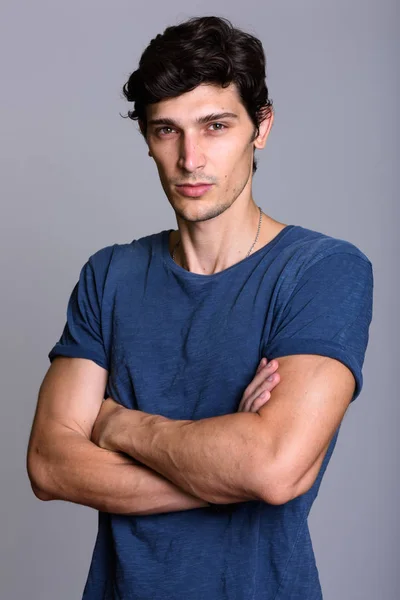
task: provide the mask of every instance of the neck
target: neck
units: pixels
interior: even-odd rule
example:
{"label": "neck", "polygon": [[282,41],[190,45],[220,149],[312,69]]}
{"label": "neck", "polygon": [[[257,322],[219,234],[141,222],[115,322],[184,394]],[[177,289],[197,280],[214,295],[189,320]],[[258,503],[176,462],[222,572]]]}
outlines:
{"label": "neck", "polygon": [[179,230],[170,235],[170,249],[171,255],[175,248],[174,259],[179,266],[191,272],[206,275],[214,274],[226,269],[242,260],[259,249],[277,234],[285,225],[270,218],[252,201],[246,211],[241,208],[239,203],[235,203],[216,216],[202,219],[195,215],[190,215],[191,219],[187,219],[177,216]]}

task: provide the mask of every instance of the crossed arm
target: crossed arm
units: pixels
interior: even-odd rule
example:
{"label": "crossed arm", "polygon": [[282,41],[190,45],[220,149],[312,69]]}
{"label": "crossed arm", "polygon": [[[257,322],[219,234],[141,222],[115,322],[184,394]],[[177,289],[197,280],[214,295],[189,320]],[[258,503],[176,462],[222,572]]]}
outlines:
{"label": "crossed arm", "polygon": [[157,415],[126,409],[109,398],[104,402],[93,428],[92,438],[99,446],[129,455],[163,476],[187,492],[212,503],[228,503],[243,500],[261,499],[272,504],[282,504],[307,491],[314,483],[331,440],[343,417],[353,395],[355,384],[354,376],[344,364],[334,359],[317,355],[297,355],[279,358],[281,382],[272,392],[270,400],[256,412],[242,412],[198,420],[173,420]]}
{"label": "crossed arm", "polygon": [[[195,421],[176,421],[138,411],[125,410],[110,399],[99,405],[94,402],[85,405],[86,413],[78,429],[71,410],[69,420],[60,422],[61,407],[81,404],[84,397],[99,397],[104,382],[98,382],[98,389],[87,389],[87,372],[81,365],[92,361],[74,361],[74,378],[66,373],[60,387],[67,390],[58,407],[46,405],[45,398],[52,395],[55,373],[47,379],[38,408],[28,450],[28,470],[35,493],[40,499],[62,499],[87,505],[100,510],[130,514],[147,514],[207,506],[208,502],[223,503],[260,499],[273,503],[281,503],[306,491],[314,481],[332,437],[346,410],[354,389],[354,376],[341,362],[311,354],[279,358],[281,382],[272,392],[270,400],[255,413],[239,413]],[[60,359],[54,361],[55,369],[62,370],[70,359]],[[76,388],[71,387],[71,380],[76,381]]]}

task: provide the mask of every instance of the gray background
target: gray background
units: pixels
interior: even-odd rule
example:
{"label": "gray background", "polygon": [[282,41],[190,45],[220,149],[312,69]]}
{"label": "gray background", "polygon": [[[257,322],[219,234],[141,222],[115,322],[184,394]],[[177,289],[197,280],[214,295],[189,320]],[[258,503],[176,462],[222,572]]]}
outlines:
{"label": "gray background", "polygon": [[150,3],[146,6],[128,1],[11,2],[2,0],[0,17],[2,214],[1,225],[1,371],[0,446],[1,476],[0,597],[9,600],[69,600],[81,598],[97,531],[97,513],[93,509],[66,502],[42,503],[33,496],[25,469],[25,453],[40,384],[49,366],[47,354],[60,335],[65,321],[66,304],[84,261],[99,248],[177,226],[174,214],[160,186],[157,172],[135,124],[118,116],[130,108],[119,92],[150,39],[169,25],[189,17],[210,14],[227,17],[235,24],[261,37],[267,57],[267,81],[275,107],[275,121],[267,146],[259,155],[259,167],[254,180],[254,198],[266,213],[285,223],[302,225],[355,243],[373,261],[375,280],[374,314],[364,369],[364,389],[344,419],[337,446],[311,513],[310,525],[325,600],[393,600],[399,597],[398,540],[399,529],[398,440],[398,400],[395,359],[398,328],[398,209],[394,199],[399,187],[399,4],[390,0],[274,1],[247,0],[244,5],[221,1]]}

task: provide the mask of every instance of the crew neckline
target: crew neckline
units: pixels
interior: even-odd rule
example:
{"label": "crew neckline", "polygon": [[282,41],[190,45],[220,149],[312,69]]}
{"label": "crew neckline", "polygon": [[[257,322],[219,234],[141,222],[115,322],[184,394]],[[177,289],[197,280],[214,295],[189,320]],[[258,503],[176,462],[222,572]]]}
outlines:
{"label": "crew neckline", "polygon": [[284,227],[275,237],[262,247],[253,253],[227,268],[217,273],[203,275],[201,274],[188,271],[176,263],[173,259],[169,251],[169,235],[174,229],[163,230],[161,242],[162,250],[162,254],[164,262],[169,268],[182,275],[192,279],[200,279],[205,281],[214,279],[232,270],[249,261],[253,260],[256,256],[260,256],[274,246],[282,237],[296,226],[292,224],[289,224]]}

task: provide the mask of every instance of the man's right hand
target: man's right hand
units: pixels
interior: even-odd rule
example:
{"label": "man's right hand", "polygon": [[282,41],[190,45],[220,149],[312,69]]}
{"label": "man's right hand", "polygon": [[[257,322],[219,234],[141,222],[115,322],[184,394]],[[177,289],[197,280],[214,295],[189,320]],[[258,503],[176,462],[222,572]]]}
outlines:
{"label": "man's right hand", "polygon": [[[261,408],[270,398],[271,394],[270,393],[278,384],[280,380],[280,376],[278,372],[279,364],[276,358],[268,363],[267,359],[263,358],[258,366],[255,377],[246,388],[239,405],[238,412],[255,412]],[[271,380],[267,379],[272,376]]]}

